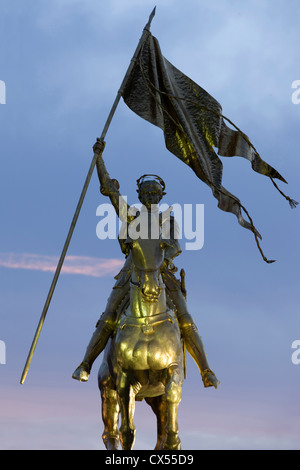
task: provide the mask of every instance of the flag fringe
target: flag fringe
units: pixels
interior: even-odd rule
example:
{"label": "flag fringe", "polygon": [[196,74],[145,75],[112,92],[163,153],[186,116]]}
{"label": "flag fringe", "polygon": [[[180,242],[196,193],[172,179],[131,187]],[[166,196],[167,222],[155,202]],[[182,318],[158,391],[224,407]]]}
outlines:
{"label": "flag fringe", "polygon": [[292,209],[296,208],[299,203],[293,199],[292,199],[288,196],[283,193],[279,188],[271,176],[270,178],[274,186],[287,201],[289,202],[290,206]]}

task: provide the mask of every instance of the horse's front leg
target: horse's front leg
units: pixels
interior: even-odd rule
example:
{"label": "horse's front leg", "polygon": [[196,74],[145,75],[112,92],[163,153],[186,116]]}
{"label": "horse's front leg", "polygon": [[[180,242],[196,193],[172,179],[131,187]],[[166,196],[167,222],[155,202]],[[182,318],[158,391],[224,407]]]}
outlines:
{"label": "horse's front leg", "polygon": [[135,394],[132,386],[130,380],[130,375],[127,371],[122,371],[118,377],[117,385],[117,389],[119,397],[119,401],[121,417],[120,438],[121,444],[123,450],[131,450],[133,447],[135,439],[135,426],[133,420],[135,408]]}
{"label": "horse's front leg", "polygon": [[157,420],[157,441],[154,450],[159,450],[162,448],[165,436],[166,431],[167,419],[167,412],[166,401],[162,395],[155,397],[149,397],[144,399],[151,407],[156,416]]}
{"label": "horse's front leg", "polygon": [[101,366],[98,375],[98,383],[101,395],[102,403],[102,418],[104,426],[104,430],[102,437],[105,446],[107,450],[117,450],[119,443],[119,432],[118,428],[119,410],[118,398],[116,389],[109,371],[109,369],[106,361],[104,361]]}
{"label": "horse's front leg", "polygon": [[178,422],[177,417],[178,407],[181,400],[182,394],[182,389],[183,377],[182,368],[179,366],[171,366],[167,372],[167,376],[164,399],[166,403],[165,409],[167,414],[167,421],[165,433],[165,438],[163,444],[163,449],[172,450],[181,450],[181,443],[180,439],[178,435]]}

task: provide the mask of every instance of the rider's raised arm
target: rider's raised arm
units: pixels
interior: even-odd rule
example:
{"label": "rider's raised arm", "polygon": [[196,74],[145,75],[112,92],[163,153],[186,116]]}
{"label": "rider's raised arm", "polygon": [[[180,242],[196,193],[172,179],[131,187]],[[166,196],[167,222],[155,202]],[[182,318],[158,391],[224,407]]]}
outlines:
{"label": "rider's raised arm", "polygon": [[99,139],[98,139],[93,148],[94,152],[98,154],[97,163],[96,161],[97,171],[100,183],[100,190],[102,194],[110,198],[111,202],[114,207],[119,218],[123,221],[131,222],[133,217],[129,212],[129,206],[119,191],[119,182],[115,179],[111,179],[103,160],[102,155],[105,146],[105,142]]}

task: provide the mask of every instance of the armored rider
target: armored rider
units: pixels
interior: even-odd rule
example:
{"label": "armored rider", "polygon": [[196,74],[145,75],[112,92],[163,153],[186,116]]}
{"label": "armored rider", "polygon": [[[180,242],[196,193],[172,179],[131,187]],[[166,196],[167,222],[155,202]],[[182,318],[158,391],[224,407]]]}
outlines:
{"label": "armored rider", "polygon": [[[173,259],[181,253],[181,248],[176,235],[176,222],[173,216],[167,211],[159,214],[160,227],[164,230],[164,214],[168,224],[168,245],[165,251],[165,260],[161,269],[162,276],[166,289],[168,300],[173,304],[184,343],[199,368],[202,378],[205,387],[218,387],[219,382],[215,375],[209,367],[204,347],[196,326],[188,310],[185,296],[180,281],[173,275],[177,270],[173,263]],[[130,251],[124,237],[119,237],[121,248],[126,257],[125,264],[116,278],[117,279],[107,303],[105,310],[96,324],[96,328],[88,345],[82,361],[72,375],[74,379],[87,382],[93,363],[105,347],[111,335],[113,335],[119,320],[119,308],[129,291],[129,283],[131,275],[131,260]],[[92,150],[98,154],[97,163],[97,170],[100,183],[100,192],[104,195],[108,196],[124,226],[128,226],[140,213],[133,212],[119,192],[119,184],[116,179],[111,179],[106,169],[102,156],[105,144],[102,140],[98,139]],[[165,185],[162,179],[155,175],[145,175],[137,181],[138,187],[138,197],[142,205],[142,210],[153,213],[158,210],[158,205],[164,194]],[[147,176],[153,178],[148,180]]]}

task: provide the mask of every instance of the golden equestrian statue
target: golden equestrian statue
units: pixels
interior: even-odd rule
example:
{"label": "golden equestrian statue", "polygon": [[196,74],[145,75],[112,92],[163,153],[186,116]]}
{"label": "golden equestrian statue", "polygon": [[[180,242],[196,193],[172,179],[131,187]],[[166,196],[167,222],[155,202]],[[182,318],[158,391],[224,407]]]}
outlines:
{"label": "golden equestrian statue", "polygon": [[[120,194],[118,182],[108,175],[102,156],[105,143],[99,139],[94,146],[94,152],[98,153],[97,168],[102,194],[108,196],[118,215],[126,228],[126,236],[119,237],[121,248],[126,257],[125,263],[117,279],[104,311],[99,320],[82,361],[73,374],[73,378],[82,381],[87,381],[94,361],[105,348],[104,359],[99,371],[98,377],[102,400],[102,416],[104,424],[103,440],[107,449],[117,449],[121,439],[122,449],[129,450],[133,447],[135,435],[134,416],[135,400],[145,399],[157,416],[157,443],[155,449],[180,449],[180,440],[178,435],[177,410],[180,402],[185,368],[184,353],[185,347],[198,365],[205,387],[218,386],[219,382],[208,364],[203,344],[191,315],[188,311],[184,286],[174,275],[177,270],[173,263],[173,259],[182,252],[176,234],[176,222],[168,210],[160,214],[158,205],[164,194],[165,185],[162,179],[155,175],[145,175],[138,180],[138,197],[143,206],[135,215]],[[148,230],[137,231],[136,222]],[[121,426],[119,431],[118,424],[119,411],[121,415]],[[129,236],[142,232],[148,236]]]}

